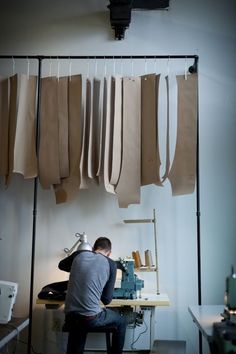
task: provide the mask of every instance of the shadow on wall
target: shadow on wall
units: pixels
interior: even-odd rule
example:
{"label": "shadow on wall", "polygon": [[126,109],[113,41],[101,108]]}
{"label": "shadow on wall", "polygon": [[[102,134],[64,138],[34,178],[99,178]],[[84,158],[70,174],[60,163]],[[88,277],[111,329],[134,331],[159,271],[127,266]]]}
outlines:
{"label": "shadow on wall", "polygon": [[6,54],[7,52],[14,51],[13,55],[18,52],[32,53],[41,54],[45,53],[53,55],[55,47],[56,52],[54,55],[58,55],[58,51],[71,52],[71,43],[79,43],[80,51],[80,55],[83,47],[86,49],[88,41],[93,49],[93,41],[96,49],[97,37],[103,35],[103,40],[114,40],[114,35],[109,22],[109,11],[100,11],[89,14],[76,15],[63,17],[63,15],[54,17],[45,16],[45,18],[33,16],[28,18],[23,16],[14,22],[13,20],[10,27],[8,21],[4,22],[0,25],[0,52]]}

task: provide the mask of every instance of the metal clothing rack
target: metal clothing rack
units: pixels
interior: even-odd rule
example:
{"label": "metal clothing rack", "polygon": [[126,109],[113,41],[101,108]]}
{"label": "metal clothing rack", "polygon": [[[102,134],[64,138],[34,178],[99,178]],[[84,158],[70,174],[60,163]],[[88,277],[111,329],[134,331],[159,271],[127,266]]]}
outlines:
{"label": "metal clothing rack", "polygon": [[[49,59],[51,60],[56,59],[66,59],[73,60],[71,59],[92,60],[104,60],[109,59],[113,60],[120,59],[129,59],[133,60],[140,59],[192,59],[194,60],[193,64],[188,69],[190,73],[198,73],[198,65],[199,59],[198,55],[113,55],[104,56],[98,55],[99,56],[73,55],[72,56],[66,55],[53,56],[45,55],[0,55],[0,59],[33,59],[38,60],[37,108],[36,109],[36,152],[38,155],[39,141],[40,108],[41,92],[42,64],[42,60]],[[32,232],[31,265],[30,288],[29,315],[29,322],[28,339],[27,354],[31,354],[32,340],[32,326],[33,304],[34,278],[35,254],[36,232],[37,206],[38,184],[38,177],[35,177],[34,181],[33,204],[33,219]],[[200,225],[200,193],[199,186],[200,188],[199,173],[199,113],[197,113],[197,138],[196,161],[196,206],[197,228],[197,259],[198,281],[198,303],[200,306],[202,302],[201,287],[201,248]],[[199,332],[199,352],[202,354],[202,338]]]}

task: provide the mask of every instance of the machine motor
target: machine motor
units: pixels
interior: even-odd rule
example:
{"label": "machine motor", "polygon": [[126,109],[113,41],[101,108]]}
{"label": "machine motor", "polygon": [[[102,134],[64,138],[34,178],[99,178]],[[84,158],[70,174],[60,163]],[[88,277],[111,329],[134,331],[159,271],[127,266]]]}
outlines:
{"label": "machine motor", "polygon": [[115,287],[113,295],[113,298],[122,299],[135,299],[139,297],[140,297],[141,291],[141,290],[144,286],[144,282],[143,280],[138,278],[138,277],[134,272],[134,260],[132,259],[127,258],[125,259],[119,259],[117,262],[117,268],[122,270],[122,274],[121,285],[120,287]]}

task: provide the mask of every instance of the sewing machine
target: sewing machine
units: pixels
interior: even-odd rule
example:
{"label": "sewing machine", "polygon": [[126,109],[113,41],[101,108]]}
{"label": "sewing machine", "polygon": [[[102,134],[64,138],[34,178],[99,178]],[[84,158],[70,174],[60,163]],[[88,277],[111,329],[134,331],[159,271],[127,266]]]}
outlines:
{"label": "sewing machine", "polygon": [[18,284],[13,282],[5,281],[0,280],[0,324],[4,324],[9,322],[11,320],[13,307],[15,302],[18,288]]}
{"label": "sewing machine", "polygon": [[231,323],[236,325],[236,273],[234,272],[234,268],[232,267],[231,271],[231,275],[226,278],[226,282],[225,301],[225,305],[226,305],[223,316],[225,320]]}
{"label": "sewing machine", "polygon": [[212,353],[218,354],[236,353],[236,274],[234,271],[233,266],[232,268],[231,275],[226,278],[225,304],[226,305],[224,311],[222,315],[224,319],[220,322],[213,324],[213,334]]}
{"label": "sewing machine", "polygon": [[119,259],[117,262],[117,268],[122,270],[122,276],[119,285],[116,283],[113,295],[114,300],[115,299],[135,299],[139,297],[141,297],[141,290],[144,286],[144,281],[138,278],[136,274],[134,272],[134,260],[129,258],[124,258],[126,259]]}

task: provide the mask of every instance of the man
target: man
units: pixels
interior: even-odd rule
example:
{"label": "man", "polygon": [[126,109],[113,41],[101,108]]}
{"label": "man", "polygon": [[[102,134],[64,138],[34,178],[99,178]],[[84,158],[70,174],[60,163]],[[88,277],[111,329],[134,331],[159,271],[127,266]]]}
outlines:
{"label": "man", "polygon": [[122,353],[124,343],[126,327],[125,319],[116,312],[108,308],[101,308],[100,301],[105,305],[109,304],[113,297],[113,292],[116,276],[116,262],[110,259],[111,249],[111,241],[105,237],[100,237],[94,242],[93,251],[76,251],[70,256],[62,260],[59,264],[59,269],[70,272],[68,287],[65,303],[65,324],[69,332],[67,348],[67,354],[82,354],[84,351],[86,336],[82,334],[79,328],[86,329],[113,325],[117,327],[117,331],[112,335],[112,353],[117,354]]}

